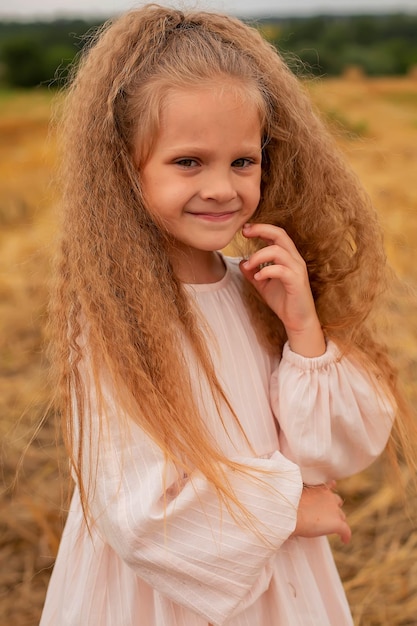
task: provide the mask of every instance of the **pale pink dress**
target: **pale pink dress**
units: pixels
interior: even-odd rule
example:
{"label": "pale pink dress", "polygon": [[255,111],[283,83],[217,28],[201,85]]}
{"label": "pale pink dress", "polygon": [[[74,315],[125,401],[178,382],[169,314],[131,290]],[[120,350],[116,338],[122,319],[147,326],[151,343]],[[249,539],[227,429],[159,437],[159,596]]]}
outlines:
{"label": "pale pink dress", "polygon": [[317,358],[302,358],[285,346],[281,361],[273,362],[257,341],[240,294],[241,275],[235,260],[227,259],[227,273],[219,283],[186,287],[207,320],[213,359],[219,376],[255,453],[256,459],[227,409],[223,415],[228,433],[219,422],[212,399],[193,359],[189,357],[206,422],[225,452],[238,461],[268,471],[259,482],[236,473],[228,473],[235,492],[257,521],[261,536],[236,523],[205,478],[198,473],[179,484],[171,468],[165,469],[163,453],[136,425],[125,436],[119,432],[119,411],[109,391],[110,432],[100,440],[93,424],[91,443],[100,447],[95,493],[91,506],[97,522],[87,534],[76,487],[41,620],[41,626],[201,626],[226,624],[230,626],[347,626],[353,624],[345,596],[326,537],[314,539],[292,538],[303,481],[312,484],[352,474],[367,466],[381,453],[389,435],[393,411],[387,400],[376,394],[376,385],[329,342],[326,354]]}

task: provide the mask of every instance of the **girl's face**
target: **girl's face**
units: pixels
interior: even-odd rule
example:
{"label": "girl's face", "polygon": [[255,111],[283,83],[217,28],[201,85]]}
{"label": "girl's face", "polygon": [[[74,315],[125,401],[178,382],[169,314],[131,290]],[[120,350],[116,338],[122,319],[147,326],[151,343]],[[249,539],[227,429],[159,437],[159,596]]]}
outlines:
{"label": "girl's face", "polygon": [[[147,203],[151,211],[163,224],[174,240],[174,256],[189,266],[191,259],[196,276],[200,264],[205,267],[212,259],[214,251],[222,249],[230,243],[235,234],[256,210],[260,197],[261,165],[261,130],[260,117],[256,105],[247,98],[237,96],[233,90],[213,85],[212,89],[205,87],[200,89],[171,91],[166,97],[161,115],[159,132],[150,155],[140,171],[142,189]],[[176,267],[177,272],[184,281],[184,269]]]}

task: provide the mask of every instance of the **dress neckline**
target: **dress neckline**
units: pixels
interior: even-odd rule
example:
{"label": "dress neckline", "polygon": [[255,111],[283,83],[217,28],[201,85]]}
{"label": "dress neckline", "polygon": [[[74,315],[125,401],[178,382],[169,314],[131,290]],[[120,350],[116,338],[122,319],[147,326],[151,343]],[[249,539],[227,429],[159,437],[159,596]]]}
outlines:
{"label": "dress neckline", "polygon": [[220,290],[226,287],[230,281],[231,277],[232,270],[232,266],[234,259],[226,257],[219,253],[225,267],[225,272],[223,276],[220,280],[213,283],[183,283],[187,290],[195,292],[211,292]]}

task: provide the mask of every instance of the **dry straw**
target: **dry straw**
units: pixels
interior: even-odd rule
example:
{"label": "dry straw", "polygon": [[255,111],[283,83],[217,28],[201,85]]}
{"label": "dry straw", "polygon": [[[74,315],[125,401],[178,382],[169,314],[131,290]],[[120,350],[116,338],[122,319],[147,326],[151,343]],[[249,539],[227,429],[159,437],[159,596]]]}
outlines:
{"label": "dry straw", "polygon": [[[0,233],[0,432],[3,489],[0,494],[0,625],[32,626],[38,622],[54,556],[58,547],[64,516],[60,509],[67,488],[66,461],[61,447],[55,448],[55,429],[51,415],[37,433],[25,456],[18,484],[11,489],[17,465],[47,402],[49,391],[45,387],[45,366],[41,354],[44,315],[54,200],[48,189],[54,151],[52,142],[45,145],[49,112],[49,99],[35,94],[0,103],[0,163],[4,163],[0,170],[0,198],[8,199],[0,208],[5,216]],[[388,466],[379,461],[374,467],[340,485],[353,533],[352,543],[346,547],[332,539],[335,556],[351,605],[356,626],[417,626],[417,504],[415,496],[404,501],[396,484],[387,480]],[[347,81],[325,82],[313,85],[313,95],[323,110],[337,110],[348,123],[366,122],[368,137],[354,138],[349,134],[342,137],[343,147],[379,205],[387,233],[387,248],[398,270],[413,284],[417,286],[417,275],[411,252],[417,240],[417,191],[415,187],[415,108],[411,105],[417,101],[417,82],[405,79],[390,82],[361,80],[360,84]],[[416,406],[417,332],[415,310],[405,303],[389,302],[389,315],[394,331],[391,338],[394,350],[403,355],[400,362],[409,398]],[[25,210],[12,213],[9,207],[24,206]],[[406,485],[411,479],[403,469],[403,481]],[[391,122],[388,133],[386,119]]]}

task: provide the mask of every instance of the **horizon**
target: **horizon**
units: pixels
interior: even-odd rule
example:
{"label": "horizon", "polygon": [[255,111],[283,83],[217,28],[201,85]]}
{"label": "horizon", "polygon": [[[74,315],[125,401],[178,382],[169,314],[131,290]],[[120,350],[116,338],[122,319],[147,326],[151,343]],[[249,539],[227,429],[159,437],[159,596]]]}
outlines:
{"label": "horizon", "polygon": [[[189,8],[227,13],[243,18],[250,17],[261,19],[276,19],[305,18],[325,16],[333,17],[376,16],[388,16],[398,14],[417,15],[417,0],[340,0],[336,3],[332,0],[272,0],[215,0],[163,0],[159,3],[166,6],[174,6],[185,9]],[[0,22],[20,22],[70,20],[105,20],[116,16],[142,4],[134,0],[71,0],[45,0],[34,11],[33,0],[15,0],[12,7],[0,6]]]}
{"label": "horizon", "polygon": [[[417,9],[414,11],[409,10],[381,11],[335,11],[325,10],[317,12],[271,13],[273,12],[246,13],[229,13],[241,19],[272,20],[309,19],[324,17],[335,18],[366,17],[388,17],[398,15],[402,15],[417,16]],[[120,14],[109,13],[66,13],[14,15],[2,14],[0,11],[0,23],[42,23],[82,21],[87,22],[105,21],[116,17]]]}

